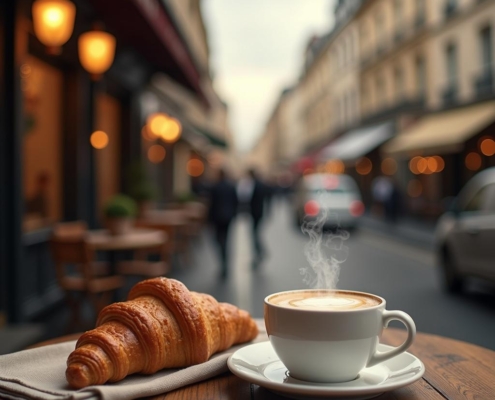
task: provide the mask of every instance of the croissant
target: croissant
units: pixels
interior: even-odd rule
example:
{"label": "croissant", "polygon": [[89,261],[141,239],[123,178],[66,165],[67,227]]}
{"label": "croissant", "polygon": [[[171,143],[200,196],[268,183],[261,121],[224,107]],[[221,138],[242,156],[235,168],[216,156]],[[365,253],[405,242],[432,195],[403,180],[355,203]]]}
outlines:
{"label": "croissant", "polygon": [[235,344],[250,341],[257,336],[258,330],[255,322],[247,312],[227,303],[219,303],[210,295],[190,291],[179,281],[166,278],[155,278],[140,282],[131,289],[127,301],[109,305],[100,312],[95,329],[85,332],[79,339],[74,350],[69,356],[67,361],[66,378],[70,386],[77,389],[92,385],[118,381],[133,373],[151,374],[162,369],[189,366],[207,361],[212,354],[226,349]]}

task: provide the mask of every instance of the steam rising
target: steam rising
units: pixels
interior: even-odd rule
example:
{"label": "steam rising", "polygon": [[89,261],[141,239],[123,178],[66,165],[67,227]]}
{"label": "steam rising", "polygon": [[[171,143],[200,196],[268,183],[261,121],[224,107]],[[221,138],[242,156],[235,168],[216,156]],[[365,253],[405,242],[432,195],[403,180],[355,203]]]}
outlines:
{"label": "steam rising", "polygon": [[[303,233],[309,235],[309,241],[305,247],[305,254],[310,267],[301,268],[300,272],[303,277],[303,281],[312,288],[319,289],[336,289],[340,271],[340,265],[348,258],[349,248],[343,244],[350,236],[349,232],[341,229],[337,214],[329,212],[324,208],[315,220],[305,220],[301,228]],[[326,221],[333,219],[332,224],[338,227],[333,233],[324,232],[323,229]]]}

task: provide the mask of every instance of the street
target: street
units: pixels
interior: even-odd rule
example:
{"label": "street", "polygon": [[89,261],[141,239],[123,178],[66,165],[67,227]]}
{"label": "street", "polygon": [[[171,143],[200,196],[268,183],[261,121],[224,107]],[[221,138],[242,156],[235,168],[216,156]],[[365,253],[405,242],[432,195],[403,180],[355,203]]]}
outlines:
{"label": "street", "polygon": [[[475,283],[461,296],[452,296],[443,292],[432,252],[405,242],[387,237],[366,229],[357,229],[346,243],[349,248],[349,256],[342,266],[337,288],[369,292],[385,297],[388,310],[399,309],[411,315],[419,331],[441,335],[477,344],[495,350],[495,314],[493,289],[480,283]],[[307,288],[299,269],[309,266],[303,251],[308,238],[295,227],[289,202],[277,199],[264,221],[263,238],[267,252],[266,257],[257,270],[252,270],[250,222],[247,216],[239,215],[230,234],[231,266],[230,274],[226,281],[221,281],[218,277],[219,272],[213,239],[209,233],[202,235],[193,247],[194,255],[188,264],[174,271],[170,276],[184,282],[190,290],[209,293],[221,301],[230,302],[251,312],[254,317],[262,318],[263,314],[263,300],[265,296],[278,291]],[[391,326],[401,326],[392,322]]]}

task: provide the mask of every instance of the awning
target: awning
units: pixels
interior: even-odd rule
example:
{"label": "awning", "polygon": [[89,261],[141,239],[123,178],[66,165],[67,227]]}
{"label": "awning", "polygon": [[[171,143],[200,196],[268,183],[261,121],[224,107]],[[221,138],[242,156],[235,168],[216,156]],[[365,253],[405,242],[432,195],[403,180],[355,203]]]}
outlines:
{"label": "awning", "polygon": [[349,131],[340,137],[321,151],[319,159],[338,159],[344,161],[354,161],[375,149],[393,136],[393,122],[387,122],[378,125]]}
{"label": "awning", "polygon": [[423,153],[434,154],[454,153],[462,150],[464,142],[488,126],[495,121],[495,101],[438,113],[427,116],[422,119],[416,124],[393,139],[382,148],[384,152],[391,155],[402,155],[406,156],[413,152],[422,151]]}
{"label": "awning", "polygon": [[213,133],[209,130],[203,127],[197,126],[198,125],[193,125],[194,129],[207,138],[211,145],[218,147],[226,148],[227,146],[225,140],[221,139],[218,134]]}
{"label": "awning", "polygon": [[208,101],[201,85],[201,73],[190,52],[186,41],[179,33],[161,0],[90,0],[100,17],[112,32],[116,34],[120,47],[131,46],[139,53],[182,85],[196,93],[204,104],[208,106]]}

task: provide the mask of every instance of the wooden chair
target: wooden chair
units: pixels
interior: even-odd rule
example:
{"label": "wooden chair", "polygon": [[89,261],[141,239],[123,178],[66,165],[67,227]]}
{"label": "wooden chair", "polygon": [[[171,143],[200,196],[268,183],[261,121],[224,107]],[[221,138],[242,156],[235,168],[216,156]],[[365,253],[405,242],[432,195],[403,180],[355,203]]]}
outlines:
{"label": "wooden chair", "polygon": [[103,276],[95,273],[95,253],[85,241],[84,236],[70,235],[64,235],[58,236],[54,234],[51,240],[51,250],[56,270],[56,275],[58,284],[66,293],[66,298],[72,314],[69,328],[72,329],[81,323],[81,309],[84,300],[88,300],[92,305],[96,314],[105,306],[110,303],[116,290],[120,288],[124,285],[124,281],[123,277],[119,275]]}
{"label": "wooden chair", "polygon": [[[133,260],[125,261],[120,261],[117,265],[117,272],[122,275],[130,275],[145,278],[164,276],[170,271],[170,253],[168,249],[165,245],[160,246],[150,247],[135,252]],[[158,261],[150,261],[149,258],[154,255],[158,255],[159,259]]]}
{"label": "wooden chair", "polygon": [[[117,265],[117,270],[118,274],[136,276],[144,278],[149,278],[163,276],[167,274],[170,270],[171,262],[171,246],[170,239],[171,237],[168,232],[164,231],[165,241],[163,244],[156,246],[152,246],[134,251],[134,256],[132,260],[124,261],[119,261]],[[158,261],[152,261],[148,259],[153,256],[158,256]],[[135,227],[146,227],[135,222]]]}
{"label": "wooden chair", "polygon": [[75,220],[77,221],[62,222],[55,224],[53,228],[53,234],[58,237],[81,237],[85,235],[88,229],[87,222],[80,220]]}

